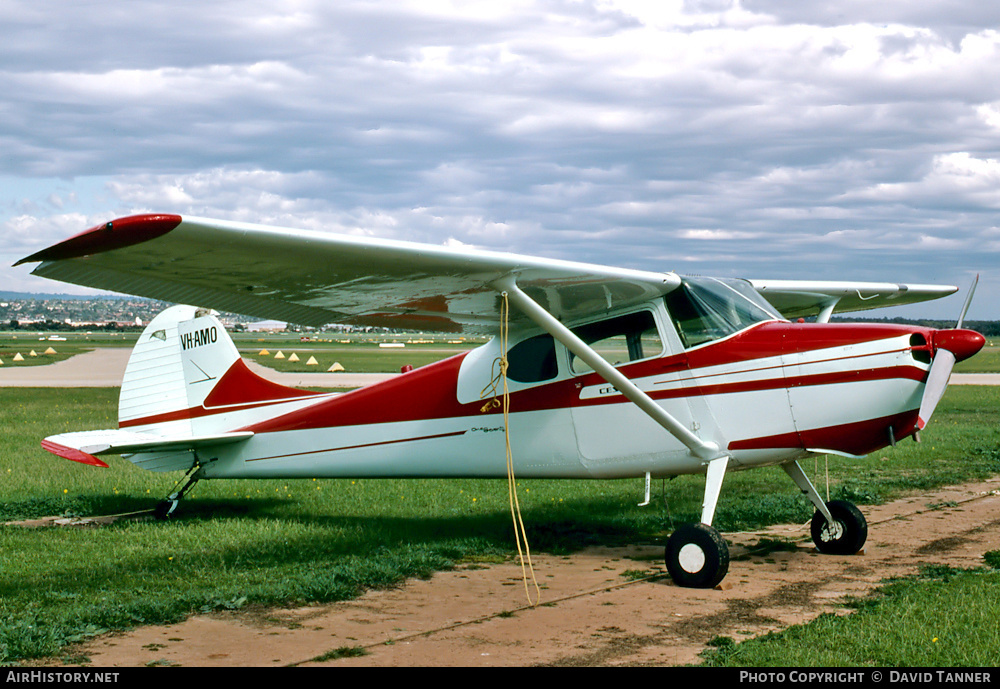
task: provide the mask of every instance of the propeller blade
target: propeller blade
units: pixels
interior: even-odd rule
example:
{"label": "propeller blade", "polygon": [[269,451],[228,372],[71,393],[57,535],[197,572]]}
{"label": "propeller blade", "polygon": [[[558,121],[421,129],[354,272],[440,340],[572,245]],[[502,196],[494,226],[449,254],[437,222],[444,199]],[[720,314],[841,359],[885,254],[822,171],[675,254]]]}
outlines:
{"label": "propeller blade", "polygon": [[972,284],[960,316],[955,329],[961,329],[966,315],[970,305],[980,276],[977,274]]}
{"label": "propeller blade", "polygon": [[985,338],[979,333],[961,328],[972,300],[979,278],[978,273],[973,282],[955,329],[934,331],[933,342],[935,351],[918,413],[917,427],[921,430],[925,427],[947,388],[956,361],[962,361],[976,354],[985,345]]}
{"label": "propeller blade", "polygon": [[939,348],[934,357],[925,387],[918,414],[917,427],[921,430],[925,427],[938,403],[941,399],[947,387],[956,359],[955,355],[948,350]]}

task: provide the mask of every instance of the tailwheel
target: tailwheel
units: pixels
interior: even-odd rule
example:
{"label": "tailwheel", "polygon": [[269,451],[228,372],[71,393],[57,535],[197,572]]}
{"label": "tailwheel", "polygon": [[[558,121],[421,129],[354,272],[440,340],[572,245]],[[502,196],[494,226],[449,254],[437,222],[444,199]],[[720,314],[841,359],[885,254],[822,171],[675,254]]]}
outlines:
{"label": "tailwheel", "polygon": [[194,486],[200,479],[200,466],[196,463],[181,480],[177,484],[186,479],[183,487],[167,496],[164,500],[160,501],[153,510],[154,516],[159,520],[165,520],[171,517],[177,507],[179,502]]}
{"label": "tailwheel", "polygon": [[158,503],[154,509],[154,515],[157,520],[166,520],[172,515],[178,504],[178,500],[174,499],[165,499]]}
{"label": "tailwheel", "polygon": [[865,517],[855,505],[847,501],[835,500],[826,504],[834,521],[830,523],[819,510],[814,514],[811,524],[811,535],[816,548],[822,553],[844,555],[852,555],[860,551],[866,542],[868,529]]}
{"label": "tailwheel", "polygon": [[679,586],[689,588],[712,588],[719,584],[728,572],[729,562],[729,552],[727,544],[717,530],[703,523],[681,525],[668,540],[665,550],[665,560],[667,569],[674,582]]}

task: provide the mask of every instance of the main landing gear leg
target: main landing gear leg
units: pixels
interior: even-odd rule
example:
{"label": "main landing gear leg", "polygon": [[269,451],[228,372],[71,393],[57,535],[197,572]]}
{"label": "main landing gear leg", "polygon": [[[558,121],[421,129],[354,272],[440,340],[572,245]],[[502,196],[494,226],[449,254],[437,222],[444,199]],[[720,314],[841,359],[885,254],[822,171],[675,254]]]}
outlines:
{"label": "main landing gear leg", "polygon": [[721,457],[709,462],[706,473],[706,483],[701,522],[683,525],[676,529],[667,542],[665,550],[665,562],[673,581],[679,586],[690,588],[713,588],[721,582],[728,572],[729,560],[728,546],[718,531],[711,526],[729,457]]}
{"label": "main landing gear leg", "polygon": [[811,536],[816,547],[821,553],[847,555],[855,554],[863,548],[867,538],[867,521],[858,508],[850,502],[841,500],[824,501],[796,461],[780,465],[817,508],[811,523]]}
{"label": "main landing gear leg", "polygon": [[173,514],[179,502],[194,486],[200,478],[200,465],[197,464],[191,468],[185,476],[187,480],[181,488],[167,496],[168,497],[159,503],[154,510],[155,517],[160,520],[166,520]]}

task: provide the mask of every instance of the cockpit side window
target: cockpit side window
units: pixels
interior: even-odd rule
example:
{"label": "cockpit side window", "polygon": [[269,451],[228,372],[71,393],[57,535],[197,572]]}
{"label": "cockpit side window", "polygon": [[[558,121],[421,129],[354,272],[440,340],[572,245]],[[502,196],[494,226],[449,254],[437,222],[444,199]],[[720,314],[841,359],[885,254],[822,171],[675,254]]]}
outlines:
{"label": "cockpit side window", "polygon": [[523,340],[512,347],[507,354],[508,367],[507,376],[511,379],[519,382],[528,383],[539,382],[555,378],[558,373],[555,344],[551,335],[543,334]]}
{"label": "cockpit side window", "polygon": [[[606,360],[616,366],[626,363],[659,355],[663,352],[664,346],[653,314],[649,311],[644,310],[583,325],[572,329],[574,333]],[[570,364],[572,372],[578,374],[593,371],[586,362],[571,354]]]}
{"label": "cockpit side window", "polygon": [[759,322],[782,318],[745,281],[710,278],[697,278],[689,277],[683,279],[680,286],[665,296],[665,304],[672,317],[685,348],[689,348],[728,336]]}

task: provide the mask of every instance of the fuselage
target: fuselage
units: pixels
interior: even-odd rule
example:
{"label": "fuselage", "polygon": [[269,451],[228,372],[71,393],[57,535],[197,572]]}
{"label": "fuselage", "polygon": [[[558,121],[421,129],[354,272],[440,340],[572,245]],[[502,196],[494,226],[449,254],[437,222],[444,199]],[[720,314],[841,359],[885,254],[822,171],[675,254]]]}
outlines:
{"label": "fuselage", "polygon": [[[598,478],[703,473],[705,464],[595,373],[574,371],[572,356],[555,342],[555,361],[539,381],[507,380],[509,417],[504,420],[501,388],[492,385],[501,351],[496,339],[476,350],[400,375],[388,381],[343,394],[245,403],[225,417],[232,430],[250,430],[255,435],[245,443],[218,448],[213,457],[201,452],[204,477],[417,477],[421,476],[500,477],[507,473],[505,442],[509,436],[515,474],[524,477]],[[731,335],[672,353],[670,338],[661,332],[661,352],[620,366],[620,370],[667,411],[701,437],[727,449],[734,469],[786,462],[816,451],[864,455],[913,434],[929,362],[933,330],[891,325],[802,324],[773,320],[757,323]],[[213,422],[222,418],[206,409]]]}

